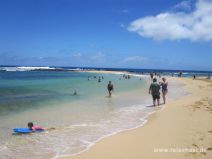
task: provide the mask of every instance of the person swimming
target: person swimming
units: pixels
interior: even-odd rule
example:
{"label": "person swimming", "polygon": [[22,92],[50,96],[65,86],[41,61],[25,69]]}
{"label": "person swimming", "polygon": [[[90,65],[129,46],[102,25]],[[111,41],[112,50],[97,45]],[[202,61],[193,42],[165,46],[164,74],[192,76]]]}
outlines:
{"label": "person swimming", "polygon": [[35,131],[45,131],[43,130],[47,131],[51,131],[57,129],[53,127],[47,128],[44,129],[43,127],[36,125],[33,124],[33,122],[28,122],[27,127],[30,129],[28,130]]}
{"label": "person swimming", "polygon": [[34,125],[33,122],[28,122],[27,126],[28,126],[29,129],[33,131],[39,130],[43,130],[45,129],[40,126]]}

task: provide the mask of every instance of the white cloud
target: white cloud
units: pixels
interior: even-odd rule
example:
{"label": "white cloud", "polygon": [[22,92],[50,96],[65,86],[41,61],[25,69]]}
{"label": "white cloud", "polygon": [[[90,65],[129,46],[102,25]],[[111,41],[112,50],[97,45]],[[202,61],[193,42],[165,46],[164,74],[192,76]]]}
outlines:
{"label": "white cloud", "polygon": [[140,18],[134,21],[128,26],[128,30],[134,32],[138,33],[139,35],[143,37],[152,38],[158,40],[175,40],[188,39],[192,41],[212,41],[212,1],[210,0],[200,0],[195,3],[195,8],[192,12],[188,13],[182,12],[175,12],[173,13],[169,12],[161,13],[155,16],[149,16]]}
{"label": "white cloud", "polygon": [[145,62],[149,59],[148,58],[141,56],[132,56],[130,57],[126,57],[122,62],[126,63],[129,62]]}

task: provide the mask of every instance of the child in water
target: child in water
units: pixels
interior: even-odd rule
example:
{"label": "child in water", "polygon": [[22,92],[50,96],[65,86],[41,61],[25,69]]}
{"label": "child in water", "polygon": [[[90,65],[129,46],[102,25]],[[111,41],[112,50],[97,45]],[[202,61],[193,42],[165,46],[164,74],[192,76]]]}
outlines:
{"label": "child in water", "polygon": [[34,126],[33,122],[28,122],[28,128],[33,131],[39,130],[43,130],[45,129],[40,126],[35,126],[37,125]]}

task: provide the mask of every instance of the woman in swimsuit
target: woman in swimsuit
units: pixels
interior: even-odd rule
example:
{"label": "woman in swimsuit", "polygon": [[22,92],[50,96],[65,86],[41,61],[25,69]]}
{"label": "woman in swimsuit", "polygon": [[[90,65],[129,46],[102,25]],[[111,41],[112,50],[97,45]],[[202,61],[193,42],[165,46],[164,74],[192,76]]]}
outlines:
{"label": "woman in swimsuit", "polygon": [[111,81],[109,81],[109,83],[107,87],[108,89],[109,97],[111,97],[112,93],[112,92],[114,89],[113,85]]}
{"label": "woman in swimsuit", "polygon": [[162,93],[164,105],[166,102],[166,96],[168,92],[168,81],[167,83],[166,78],[162,78],[162,81],[164,82],[160,82],[160,84],[162,87]]}

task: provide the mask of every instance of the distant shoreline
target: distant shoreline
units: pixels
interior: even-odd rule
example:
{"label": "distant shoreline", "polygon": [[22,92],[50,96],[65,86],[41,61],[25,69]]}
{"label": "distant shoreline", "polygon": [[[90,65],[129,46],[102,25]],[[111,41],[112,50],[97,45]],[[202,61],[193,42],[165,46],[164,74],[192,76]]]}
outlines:
{"label": "distant shoreline", "polygon": [[[140,74],[131,72],[123,71],[115,71],[99,70],[81,70],[76,72],[86,72],[91,73],[106,74],[118,74],[123,75],[123,74],[135,76],[140,77],[148,76],[149,78],[149,74]],[[195,80],[210,80],[208,81],[212,80],[212,79],[206,79],[209,77],[206,75],[204,76],[197,77],[199,76],[197,76]],[[164,77],[169,77],[171,76],[165,75],[161,75]],[[175,76],[174,76],[173,78],[179,78]],[[194,78],[191,76],[188,77],[191,78],[191,77]],[[183,77],[178,77],[181,78],[185,78]]]}

